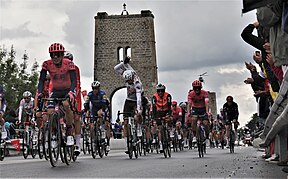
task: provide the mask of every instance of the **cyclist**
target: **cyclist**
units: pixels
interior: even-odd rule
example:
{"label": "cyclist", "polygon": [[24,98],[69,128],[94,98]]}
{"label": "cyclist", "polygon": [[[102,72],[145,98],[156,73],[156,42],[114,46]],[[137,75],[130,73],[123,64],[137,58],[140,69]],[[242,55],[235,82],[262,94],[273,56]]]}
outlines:
{"label": "cyclist", "polygon": [[[232,125],[232,121],[234,123],[234,127],[235,133],[236,135],[237,133],[237,129],[239,124],[238,121],[239,112],[238,109],[238,105],[237,103],[233,101],[233,97],[231,96],[227,96],[226,98],[226,102],[223,106],[223,117],[225,121],[226,134],[227,144],[226,142],[227,147],[229,146],[230,130]],[[236,137],[238,135],[234,136]]]}
{"label": "cyclist", "polygon": [[[146,139],[143,139],[145,140],[147,139],[148,140],[144,142],[148,142],[147,143],[151,141],[151,129],[149,124],[150,122],[150,116],[149,112],[150,114],[151,103],[148,98],[148,97],[145,96],[144,91],[143,91],[141,95],[141,101],[143,110],[142,111],[142,116],[144,121],[143,122],[145,128],[146,134]],[[146,151],[149,152],[149,148],[148,147]]]}
{"label": "cyclist", "polygon": [[[25,122],[34,122],[30,120],[33,118],[34,101],[34,97],[33,99],[32,94],[30,91],[25,91],[23,94],[23,98],[20,102],[18,114],[18,123]],[[23,118],[23,122],[22,120]],[[28,120],[30,121],[27,121]]]}
{"label": "cyclist", "polygon": [[187,120],[187,126],[188,128],[192,127],[193,135],[194,133],[193,142],[196,142],[197,133],[196,130],[197,120],[193,115],[204,115],[206,116],[202,119],[204,128],[205,128],[205,135],[207,140],[209,137],[209,129],[208,122],[209,107],[208,105],[209,101],[208,92],[202,89],[202,85],[201,81],[197,80],[196,80],[192,82],[192,84],[193,90],[190,90],[188,94],[187,116],[188,117],[190,117],[192,115],[192,125],[189,120],[188,122]]}
{"label": "cyclist", "polygon": [[171,107],[173,122],[172,120],[173,127],[177,132],[177,134],[182,136],[182,132],[181,128],[182,122],[182,109],[181,107],[177,105],[177,101],[173,100],[172,103],[172,109]]}
{"label": "cyclist", "polygon": [[140,78],[139,77],[136,72],[129,63],[131,59],[128,55],[127,58],[126,56],[123,62],[121,62],[114,67],[114,71],[115,70],[117,74],[122,75],[123,75],[123,74],[126,70],[130,70],[134,71],[134,80],[137,81],[141,82]]}
{"label": "cyclist", "polygon": [[[153,95],[152,100],[152,115],[156,123],[156,126],[153,127],[152,133],[155,134],[155,133],[157,126],[159,130],[158,135],[159,139],[162,139],[161,138],[161,131],[162,123],[160,118],[164,118],[168,120],[169,121],[172,111],[171,107],[172,101],[172,96],[167,92],[165,92],[166,88],[163,84],[159,83],[156,87],[157,92]],[[160,153],[163,153],[163,149],[162,145],[161,140],[159,141],[160,149]]]}
{"label": "cyclist", "polygon": [[[76,81],[77,79],[76,88],[76,96],[75,101],[76,103],[76,107],[74,111],[74,119],[75,133],[75,137],[76,147],[74,151],[77,156],[80,154],[80,149],[81,127],[81,122],[80,117],[82,104],[81,95],[81,88],[80,75],[80,71],[77,65],[75,65],[76,75]],[[67,51],[64,54],[64,58],[66,58],[70,60],[71,61],[73,61],[73,55],[71,52]]]}
{"label": "cyclist", "polygon": [[[124,113],[127,113],[136,114],[135,117],[135,121],[138,125],[138,127],[140,127],[142,123],[142,104],[141,100],[142,88],[142,84],[139,79],[139,78],[133,70],[127,70],[123,72],[123,77],[126,83],[127,91],[127,97],[124,104],[124,110],[123,108]],[[128,119],[129,115],[125,114],[124,115],[124,137],[127,137],[127,133],[126,128],[127,130]],[[129,154],[128,147],[127,149],[124,153]],[[134,113],[134,112],[136,108],[136,113]]]}
{"label": "cyclist", "polygon": [[[51,80],[51,85],[53,86],[52,91],[51,98],[67,98],[67,100],[63,101],[63,106],[65,111],[66,125],[66,145],[70,146],[74,145],[73,130],[73,126],[74,116],[72,108],[74,106],[75,90],[77,81],[76,80],[76,75],[75,66],[73,62],[65,58],[64,57],[65,48],[62,44],[58,43],[54,43],[49,46],[49,51],[51,59],[44,61],[42,67],[39,80],[38,87],[38,97],[40,100],[43,96],[44,82],[46,78],[47,72],[49,72]],[[55,111],[55,101],[48,101],[47,111],[49,115],[50,114]]]}
{"label": "cyclist", "polygon": [[[91,85],[92,89],[85,98],[84,106],[84,110],[85,112],[89,111],[91,117],[95,117],[103,115],[106,117],[107,120],[107,113],[104,112],[106,112],[108,107],[110,103],[106,95],[106,92],[100,89],[100,82],[98,81],[94,81]],[[107,134],[110,132],[108,122],[106,119],[105,123],[106,127],[107,131],[106,129],[107,143],[107,151],[111,150],[110,149],[110,135]]]}

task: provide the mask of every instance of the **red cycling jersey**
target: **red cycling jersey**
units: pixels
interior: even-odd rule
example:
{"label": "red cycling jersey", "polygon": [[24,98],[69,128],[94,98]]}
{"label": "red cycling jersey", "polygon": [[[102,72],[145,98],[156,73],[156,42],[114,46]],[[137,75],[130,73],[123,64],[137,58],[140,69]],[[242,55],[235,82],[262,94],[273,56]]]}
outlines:
{"label": "red cycling jersey", "polygon": [[172,112],[172,116],[174,120],[178,120],[180,117],[181,115],[182,117],[182,111],[181,107],[177,106],[175,108],[173,107],[171,108]]}
{"label": "red cycling jersey", "polygon": [[206,90],[201,90],[199,95],[194,92],[196,91],[192,90],[188,93],[188,103],[192,102],[192,107],[199,108],[205,108],[205,102],[208,102],[208,92],[204,91]]}
{"label": "red cycling jersey", "polygon": [[70,88],[71,87],[71,83],[69,71],[74,70],[75,70],[75,66],[73,62],[65,58],[63,58],[61,67],[59,68],[55,66],[52,60],[52,59],[45,61],[42,66],[42,69],[47,71],[49,72],[53,87],[56,90],[65,90]]}

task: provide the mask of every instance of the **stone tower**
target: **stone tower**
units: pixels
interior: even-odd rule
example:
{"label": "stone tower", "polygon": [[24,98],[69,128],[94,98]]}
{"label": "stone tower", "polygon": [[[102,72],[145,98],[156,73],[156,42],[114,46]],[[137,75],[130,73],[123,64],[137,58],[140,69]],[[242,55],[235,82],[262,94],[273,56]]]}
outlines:
{"label": "stone tower", "polygon": [[114,71],[114,66],[117,64],[127,56],[131,57],[130,64],[139,75],[143,84],[144,90],[146,95],[151,98],[155,91],[155,87],[158,81],[155,44],[154,21],[154,15],[148,10],[142,10],[140,14],[133,14],[129,15],[124,5],[124,9],[128,14],[123,15],[123,11],[121,15],[109,15],[105,12],[98,12],[94,18],[95,22],[94,56],[94,79],[101,81],[101,88],[106,91],[107,95],[111,98],[116,91],[124,87],[124,79]]}

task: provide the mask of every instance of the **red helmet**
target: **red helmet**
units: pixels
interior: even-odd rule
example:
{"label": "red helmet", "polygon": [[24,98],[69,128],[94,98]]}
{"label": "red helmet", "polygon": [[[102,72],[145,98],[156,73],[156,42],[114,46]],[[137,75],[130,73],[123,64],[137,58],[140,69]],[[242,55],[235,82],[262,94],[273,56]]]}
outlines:
{"label": "red helmet", "polygon": [[192,87],[202,87],[202,83],[198,80],[196,80],[192,82]]}
{"label": "red helmet", "polygon": [[175,100],[173,100],[172,103],[172,105],[177,105],[177,101]]}
{"label": "red helmet", "polygon": [[63,45],[59,43],[52,43],[54,44],[50,45],[49,49],[49,53],[58,52],[65,52],[65,49]]}

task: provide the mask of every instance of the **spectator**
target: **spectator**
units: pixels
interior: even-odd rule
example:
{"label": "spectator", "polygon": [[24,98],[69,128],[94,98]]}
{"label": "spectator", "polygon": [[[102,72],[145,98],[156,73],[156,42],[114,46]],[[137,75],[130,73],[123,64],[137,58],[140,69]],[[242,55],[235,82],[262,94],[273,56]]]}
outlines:
{"label": "spectator", "polygon": [[120,121],[120,119],[117,119],[114,125],[114,138],[117,139],[121,139],[122,137],[122,125]]}

